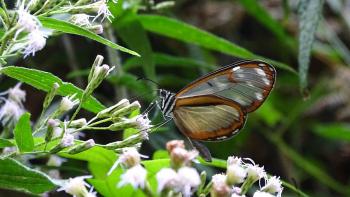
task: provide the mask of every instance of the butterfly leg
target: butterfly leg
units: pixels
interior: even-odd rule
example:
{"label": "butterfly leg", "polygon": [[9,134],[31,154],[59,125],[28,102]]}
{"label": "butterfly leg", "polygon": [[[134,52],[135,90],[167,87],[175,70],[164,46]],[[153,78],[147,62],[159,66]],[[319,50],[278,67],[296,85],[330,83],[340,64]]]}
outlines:
{"label": "butterfly leg", "polygon": [[199,153],[201,157],[203,157],[205,161],[210,162],[212,161],[212,157],[210,152],[208,148],[205,145],[198,141],[191,139],[188,137],[187,138],[192,146],[197,150],[198,150]]}

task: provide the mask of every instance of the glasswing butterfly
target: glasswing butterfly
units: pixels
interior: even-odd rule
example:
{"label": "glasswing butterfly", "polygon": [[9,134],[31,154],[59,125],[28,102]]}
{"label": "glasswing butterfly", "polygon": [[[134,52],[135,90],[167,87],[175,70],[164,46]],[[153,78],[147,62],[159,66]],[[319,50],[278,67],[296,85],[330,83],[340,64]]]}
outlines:
{"label": "glasswing butterfly", "polygon": [[210,153],[205,146],[200,144],[198,141],[215,141],[227,139],[238,133],[240,129],[244,126],[248,113],[255,111],[265,100],[273,87],[275,82],[276,72],[273,66],[265,62],[258,60],[252,61],[240,61],[221,68],[206,75],[196,80],[185,87],[176,94],[162,89],[159,92],[160,99],[157,103],[165,118],[173,119],[176,125],[181,132],[190,139],[192,143],[205,158],[210,161],[211,159]]}

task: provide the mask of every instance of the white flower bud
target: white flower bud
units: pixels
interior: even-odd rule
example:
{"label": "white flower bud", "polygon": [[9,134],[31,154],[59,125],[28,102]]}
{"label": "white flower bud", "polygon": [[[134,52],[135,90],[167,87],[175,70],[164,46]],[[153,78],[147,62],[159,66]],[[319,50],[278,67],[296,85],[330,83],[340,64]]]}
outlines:
{"label": "white flower bud", "polygon": [[20,31],[24,30],[28,32],[31,32],[39,28],[41,25],[40,21],[33,15],[31,15],[27,9],[25,9],[23,5],[22,6],[21,5],[17,11],[18,17],[18,22],[17,22],[19,27],[22,28],[15,34],[19,34],[20,32]]}
{"label": "white flower bud", "polygon": [[232,185],[230,186],[237,184],[243,183],[245,179],[246,175],[247,174],[245,169],[241,166],[236,164],[231,164],[233,165],[228,165],[226,175],[227,173],[227,184]]}
{"label": "white flower bud", "polygon": [[172,167],[173,167],[176,169],[180,167],[188,165],[198,156],[198,152],[194,150],[190,151],[188,151],[185,149],[179,147],[175,147],[170,154],[171,162]]}
{"label": "white flower bud", "polygon": [[87,125],[87,120],[84,118],[79,118],[81,119],[74,120],[71,122],[70,127],[75,128],[79,128],[83,127]]}
{"label": "white flower bud", "polygon": [[212,177],[212,183],[211,192],[210,190],[211,197],[229,197],[231,193],[231,189],[226,183],[226,176],[222,174],[217,174]]}
{"label": "white flower bud", "polygon": [[156,177],[158,184],[157,192],[160,193],[165,189],[176,190],[178,190],[174,188],[178,187],[178,185],[180,181],[176,171],[170,168],[163,168],[157,173]]}
{"label": "white flower bud", "polygon": [[18,121],[21,116],[25,113],[25,109],[23,108],[22,104],[20,104],[11,100],[5,100],[5,102],[0,108],[0,118],[2,125],[6,126],[7,127],[14,127],[15,125]]}
{"label": "white flower bud", "polygon": [[166,148],[169,153],[171,153],[173,149],[178,147],[181,148],[185,149],[185,145],[183,140],[172,140],[166,143]]}
{"label": "white flower bud", "polygon": [[261,191],[267,192],[272,194],[276,194],[277,192],[277,196],[281,196],[282,190],[283,190],[282,183],[280,180],[280,178],[275,176],[272,176],[266,180],[265,184],[261,189]]}
{"label": "white flower bud", "polygon": [[91,187],[91,186],[87,184],[83,179],[92,178],[91,176],[81,176],[79,177],[71,178],[63,184],[63,186],[56,191],[65,191],[65,192],[74,196],[86,196],[86,195],[88,192],[86,188],[87,185],[87,187]]}
{"label": "white flower bud", "polygon": [[97,14],[93,20],[94,21],[101,16],[102,16],[101,22],[102,21],[103,21],[106,17],[109,21],[111,16],[113,18],[114,17],[111,12],[110,12],[108,8],[107,1],[105,0],[101,0],[99,1],[98,1],[92,4],[91,5],[92,8]]}
{"label": "white flower bud", "polygon": [[130,106],[129,100],[125,99],[123,99],[116,104],[101,111],[97,114],[97,118],[101,118],[111,116],[111,114],[112,114],[116,111],[120,109],[128,106],[129,104]]}
{"label": "white flower bud", "polygon": [[68,151],[68,154],[76,154],[87,150],[95,146],[95,143],[93,139],[90,139],[82,143],[77,145]]}
{"label": "white flower bud", "polygon": [[65,159],[55,155],[51,155],[49,158],[49,159],[46,164],[48,166],[59,167],[63,164],[61,163],[68,161]]}
{"label": "white flower bud", "polygon": [[90,16],[86,14],[75,14],[71,16],[70,21],[74,24],[78,25],[79,26],[86,27],[90,27],[91,25],[90,21],[89,20]]}
{"label": "white flower bud", "polygon": [[19,83],[14,87],[9,89],[8,92],[8,99],[18,103],[18,104],[22,104],[25,100],[26,96],[26,92],[24,90],[20,89],[21,83]]}
{"label": "white flower bud", "polygon": [[73,96],[69,96],[63,97],[59,106],[59,110],[62,114],[62,112],[66,112],[70,110],[76,105],[80,102],[79,101],[78,99],[74,99],[75,95],[71,95]]}
{"label": "white flower bud", "polygon": [[35,29],[28,34],[27,39],[26,46],[23,52],[25,58],[30,55],[34,56],[36,52],[41,50],[45,47],[46,43],[47,35],[46,35],[41,31],[39,29]]}
{"label": "white flower bud", "polygon": [[181,187],[181,191],[184,197],[190,197],[200,184],[200,177],[198,173],[194,168],[187,167],[183,167],[178,170],[178,174],[180,182],[179,186]]}
{"label": "white flower bud", "polygon": [[109,169],[108,175],[110,175],[116,167],[120,164],[124,167],[126,168],[130,168],[137,165],[140,165],[141,159],[141,157],[147,157],[145,156],[140,154],[136,149],[136,148],[131,147],[129,148],[124,148],[122,153],[117,160],[113,165],[110,170]]}
{"label": "white flower bud", "polygon": [[127,106],[113,112],[112,117],[118,118],[119,117],[123,116],[127,114],[129,114],[135,110],[140,109],[141,107],[140,103],[138,101],[134,101],[134,102]]}
{"label": "white flower bud", "polygon": [[118,187],[121,187],[128,184],[132,185],[134,189],[141,188],[141,189],[145,188],[146,182],[147,172],[141,165],[137,165],[133,167],[128,169],[127,170],[124,174],[121,175],[121,180],[118,185]]}
{"label": "white flower bud", "polygon": [[247,179],[250,179],[250,181],[255,182],[264,177],[266,177],[266,173],[263,167],[260,167],[257,165],[248,164],[246,167],[247,167]]}

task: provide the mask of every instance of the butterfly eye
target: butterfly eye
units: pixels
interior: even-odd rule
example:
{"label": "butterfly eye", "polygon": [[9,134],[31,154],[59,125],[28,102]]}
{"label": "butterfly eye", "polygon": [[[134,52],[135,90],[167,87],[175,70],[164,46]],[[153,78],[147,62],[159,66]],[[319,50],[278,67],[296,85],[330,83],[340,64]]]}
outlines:
{"label": "butterfly eye", "polygon": [[161,89],[159,93],[159,96],[162,98],[166,97],[166,91]]}

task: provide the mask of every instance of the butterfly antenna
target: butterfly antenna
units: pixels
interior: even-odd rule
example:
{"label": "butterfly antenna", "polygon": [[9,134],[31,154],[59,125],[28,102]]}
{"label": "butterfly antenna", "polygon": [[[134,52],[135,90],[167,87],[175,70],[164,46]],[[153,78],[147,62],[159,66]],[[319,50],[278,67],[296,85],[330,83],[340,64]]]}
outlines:
{"label": "butterfly antenna", "polygon": [[155,107],[155,103],[153,100],[144,111],[143,114],[147,114]]}
{"label": "butterfly antenna", "polygon": [[155,81],[148,78],[143,77],[140,77],[136,79],[139,80],[143,80],[151,82],[157,86],[158,87],[160,87],[160,84]]}

